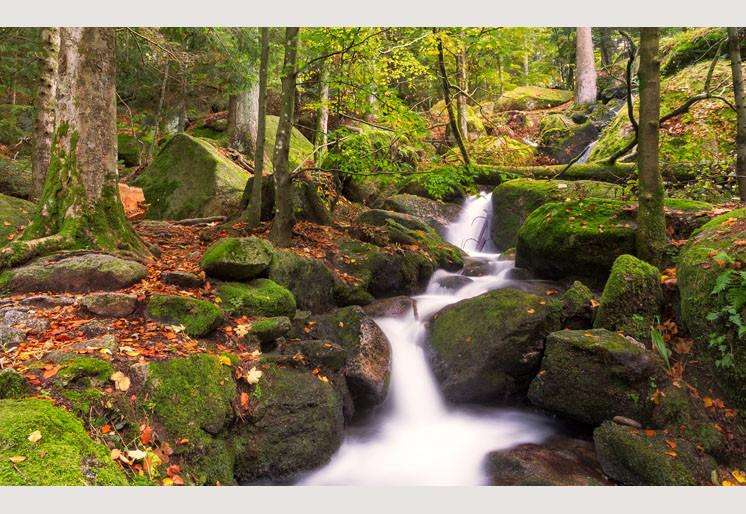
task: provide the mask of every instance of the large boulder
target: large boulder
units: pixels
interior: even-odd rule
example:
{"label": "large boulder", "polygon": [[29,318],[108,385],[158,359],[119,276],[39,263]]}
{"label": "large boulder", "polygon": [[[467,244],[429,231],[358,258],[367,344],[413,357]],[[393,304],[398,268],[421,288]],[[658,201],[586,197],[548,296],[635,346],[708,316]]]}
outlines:
{"label": "large boulder", "polygon": [[442,235],[448,225],[456,219],[460,212],[460,207],[453,203],[438,201],[415,195],[403,193],[390,196],[384,202],[383,207],[389,210],[407,214],[420,218]]}
{"label": "large boulder", "polygon": [[670,436],[664,432],[644,431],[607,421],[594,431],[594,440],[599,461],[606,475],[624,485],[665,486],[705,485],[711,483],[711,474],[716,468],[715,462],[708,456],[702,453],[686,440]]}
{"label": "large boulder", "polygon": [[332,272],[326,267],[322,261],[307,257],[301,256],[289,250],[276,250],[273,254],[269,269],[269,278],[292,292],[297,303],[297,308],[317,313],[327,311],[335,306],[335,281]]}
{"label": "large boulder", "polygon": [[[236,384],[232,376],[232,369],[214,355],[196,354],[189,357],[149,363],[145,388],[149,395],[148,405],[154,420],[166,431],[163,435],[175,450],[175,454],[186,464],[185,471],[195,484],[233,484],[234,451],[224,437],[234,417],[231,403],[236,395]],[[182,440],[187,440],[186,444],[175,444]]]}
{"label": "large boulder", "polygon": [[347,360],[342,371],[356,408],[363,410],[383,402],[387,394],[391,369],[391,350],[389,341],[375,322],[358,305],[338,309],[327,314],[313,317],[301,327],[296,328],[295,337],[308,339],[327,340],[343,348],[347,353]]}
{"label": "large boulder", "polygon": [[655,324],[663,299],[659,271],[656,267],[627,254],[620,256],[615,260],[601,297],[599,306],[594,322],[594,328],[605,328],[612,331],[620,331],[641,341],[649,340],[650,328]]}
{"label": "large boulder", "polygon": [[554,107],[569,101],[573,98],[573,92],[568,90],[552,89],[535,86],[520,86],[509,91],[503,93],[496,103],[495,107],[495,111],[519,110],[524,111],[543,109]]}
{"label": "large boulder", "polygon": [[221,310],[211,302],[186,296],[178,296],[155,294],[148,301],[146,312],[149,317],[158,321],[175,325],[183,325],[185,333],[193,337],[201,337],[207,335],[216,329],[223,322],[223,316]]}
{"label": "large boulder", "polygon": [[296,310],[296,301],[292,293],[288,290],[270,279],[260,278],[247,283],[231,282],[222,283],[217,286],[216,291],[221,300],[224,309],[229,313],[235,315],[264,316],[268,317],[281,316],[293,317]]}
{"label": "large boulder", "polygon": [[501,184],[493,190],[492,197],[493,221],[491,227],[491,237],[499,251],[516,246],[517,233],[529,214],[539,207],[547,203],[569,200],[578,200],[589,197],[616,199],[622,199],[625,190],[620,186],[608,183],[589,180],[566,181],[562,180],[538,180],[526,178],[521,178],[508,181]]}
{"label": "large boulder", "polygon": [[533,404],[586,424],[597,425],[616,416],[623,416],[644,422],[650,419],[652,406],[650,399],[650,380],[660,374],[662,363],[640,343],[604,329],[588,330],[565,330],[552,333],[548,336],[540,371],[531,383],[527,396]]}
{"label": "large boulder", "polygon": [[[128,485],[124,472],[111,458],[109,451],[105,446],[92,440],[86,432],[81,422],[73,415],[47,401],[36,399],[13,400],[15,399],[0,400],[0,486],[79,486],[83,485],[114,486]],[[42,437],[36,442],[29,441],[29,435],[38,430]]]}
{"label": "large boulder", "polygon": [[0,273],[0,292],[16,293],[37,292],[70,292],[111,291],[126,288],[142,280],[147,274],[147,268],[140,263],[101,253],[66,256],[62,255],[38,259],[27,265]]}
{"label": "large boulder", "polygon": [[454,402],[496,402],[518,396],[526,391],[531,380],[538,370],[546,335],[559,327],[559,309],[557,305],[540,297],[513,289],[501,289],[459,302],[445,308],[435,315],[429,323],[427,337],[428,353],[436,376],[447,399]]}
{"label": "large boulder", "polygon": [[[744,294],[744,283],[738,271],[746,259],[746,208],[741,208],[714,218],[694,233],[682,250],[678,258],[677,276],[681,300],[681,316],[683,323],[698,343],[695,347],[698,357],[706,361],[728,396],[737,406],[746,407],[746,396],[743,385],[746,380],[746,343],[738,331],[738,326],[730,321],[733,314],[746,318],[746,298]],[[710,340],[720,340],[719,344],[707,345]],[[730,365],[722,360],[732,361]]]}
{"label": "large boulder", "polygon": [[243,280],[252,279],[260,276],[266,272],[272,259],[273,248],[271,244],[265,240],[255,237],[229,237],[220,239],[207,248],[199,264],[208,276],[226,280]]}
{"label": "large boulder", "polygon": [[29,199],[30,197],[32,185],[31,166],[30,161],[21,159],[12,160],[0,155],[0,193],[18,198]]}
{"label": "large boulder", "polygon": [[327,378],[322,375],[315,375],[306,370],[269,366],[254,387],[250,402],[254,403],[245,424],[240,426],[234,438],[236,453],[235,477],[242,483],[264,480],[282,481],[326,463],[342,442],[343,430],[343,412],[341,399]]}
{"label": "large boulder", "polygon": [[3,243],[7,242],[9,237],[23,226],[28,224],[35,210],[34,204],[28,201],[10,196],[0,193],[0,232],[0,239]]}
{"label": "large boulder", "polygon": [[161,150],[153,162],[134,180],[134,185],[142,188],[149,207],[147,216],[152,219],[178,219],[224,215],[231,216],[239,212],[243,190],[250,174],[221,154],[218,149],[208,142],[180,132],[174,136]]}
{"label": "large boulder", "polygon": [[31,389],[23,375],[11,368],[0,370],[0,400],[5,399],[18,399],[29,395]]}
{"label": "large boulder", "polygon": [[727,38],[726,30],[721,27],[706,27],[685,30],[677,33],[671,37],[661,40],[661,55],[665,57],[661,61],[661,72],[663,76],[671,75],[688,66],[698,62],[711,60],[719,50],[721,56],[727,55],[727,46],[720,43]]}
{"label": "large boulder", "polygon": [[[599,102],[588,106],[576,104],[571,110],[564,113],[552,113],[541,119],[538,151],[559,163],[564,164],[568,163],[586,150],[590,144],[596,140],[601,130],[612,120],[616,113],[611,106]],[[620,106],[615,101],[614,106]]]}
{"label": "large boulder", "polygon": [[522,444],[509,449],[488,453],[486,466],[491,485],[506,486],[568,486],[611,485],[604,475],[596,456],[593,444],[582,440],[557,436],[541,444]]}

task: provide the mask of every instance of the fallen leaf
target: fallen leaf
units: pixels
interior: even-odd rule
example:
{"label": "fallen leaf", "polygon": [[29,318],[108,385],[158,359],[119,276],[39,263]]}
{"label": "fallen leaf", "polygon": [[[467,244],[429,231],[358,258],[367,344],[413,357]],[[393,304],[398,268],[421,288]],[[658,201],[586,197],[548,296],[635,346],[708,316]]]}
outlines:
{"label": "fallen leaf", "polygon": [[129,388],[131,383],[129,378],[125,374],[120,371],[117,371],[112,374],[110,378],[115,384],[115,388],[120,391],[127,391]]}
{"label": "fallen leaf", "polygon": [[144,451],[140,450],[131,450],[127,452],[127,456],[134,461],[136,461],[143,460],[147,455],[148,454]]}
{"label": "fallen leaf", "polygon": [[232,362],[231,362],[230,358],[225,355],[220,355],[218,359],[221,364],[227,366],[232,366]]}
{"label": "fallen leaf", "polygon": [[182,486],[184,485],[184,481],[179,475],[175,475],[172,477],[172,481],[173,485],[178,486]]}
{"label": "fallen leaf", "polygon": [[677,457],[677,452],[670,450],[671,451],[666,451],[665,454],[669,456],[674,458]]}
{"label": "fallen leaf", "polygon": [[672,440],[666,440],[666,443],[672,450],[677,448],[677,444],[676,441]]}
{"label": "fallen leaf", "polygon": [[240,324],[235,327],[234,331],[237,336],[242,337],[246,336],[249,333],[250,327],[248,324]]}
{"label": "fallen leaf", "polygon": [[249,405],[249,396],[246,392],[242,392],[240,396],[240,404],[243,409],[248,409]]}
{"label": "fallen leaf", "polygon": [[150,426],[144,425],[141,427],[140,440],[142,444],[147,446],[152,442],[153,430]]}
{"label": "fallen leaf", "polygon": [[43,376],[46,380],[53,377],[58,373],[61,368],[62,367],[58,365],[50,368],[44,371]]}
{"label": "fallen leaf", "polygon": [[734,486],[735,484],[729,480],[723,480],[721,484],[723,486]]}
{"label": "fallen leaf", "polygon": [[656,431],[651,429],[646,429],[645,428],[644,433],[647,437],[653,437],[656,435]]}
{"label": "fallen leaf", "polygon": [[37,430],[35,431],[34,431],[29,435],[27,439],[31,442],[34,443],[38,442],[42,437],[41,431]]}
{"label": "fallen leaf", "polygon": [[101,429],[102,434],[106,434],[110,433],[112,429],[111,425],[107,424],[106,424],[102,426]]}
{"label": "fallen leaf", "polygon": [[246,382],[251,385],[258,383],[263,374],[263,372],[255,367],[253,367],[243,376]]}
{"label": "fallen leaf", "polygon": [[14,464],[17,464],[22,462],[26,460],[26,457],[24,456],[13,456],[8,459]]}
{"label": "fallen leaf", "polygon": [[173,480],[169,477],[167,477],[163,479],[162,484],[164,486],[173,486]]}
{"label": "fallen leaf", "polygon": [[746,484],[746,473],[743,472],[737,469],[731,472],[731,473],[738,483],[742,484]]}

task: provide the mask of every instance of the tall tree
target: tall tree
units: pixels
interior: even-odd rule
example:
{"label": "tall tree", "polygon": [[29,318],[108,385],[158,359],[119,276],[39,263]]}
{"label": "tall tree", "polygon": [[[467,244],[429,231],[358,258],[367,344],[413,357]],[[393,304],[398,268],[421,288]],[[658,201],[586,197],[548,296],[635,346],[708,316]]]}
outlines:
{"label": "tall tree", "polygon": [[314,135],[314,145],[315,149],[314,160],[318,167],[326,152],[326,148],[328,141],[329,99],[329,66],[326,59],[322,59],[319,66],[318,87],[318,99],[319,103],[316,114],[316,123]]}
{"label": "tall tree", "polygon": [[55,127],[55,118],[58,75],[58,65],[60,45],[60,29],[56,27],[48,27],[41,30],[41,38],[42,42],[40,60],[39,87],[36,100],[36,115],[34,135],[34,148],[32,162],[32,199],[38,199],[42,192],[50,160],[52,140]]}
{"label": "tall tree", "polygon": [[452,134],[453,134],[462,155],[465,166],[470,166],[470,160],[469,155],[459,128],[452,104],[450,91],[451,87],[448,77],[445,64],[442,35],[438,29],[433,29],[437,40],[438,64],[439,73],[441,84],[441,89],[448,116],[449,124]]}
{"label": "tall tree", "polygon": [[160,127],[162,120],[162,116],[165,99],[167,85],[169,80],[170,63],[167,59],[164,66],[164,69],[159,98],[154,123],[154,131],[152,140],[148,150],[148,162],[152,162],[158,143]]}
{"label": "tall tree", "polygon": [[60,29],[60,52],[57,103],[57,128],[53,139],[49,169],[37,213],[20,240],[5,248],[0,255],[0,268],[21,263],[37,255],[66,248],[92,248],[114,251],[129,251],[144,255],[149,253],[125,217],[118,190],[115,73],[115,30],[111,28],[93,28],[65,27]]}
{"label": "tall tree", "polygon": [[637,219],[636,244],[638,257],[654,264],[660,264],[667,240],[665,219],[663,206],[664,190],[659,165],[660,78],[659,29],[655,27],[641,29],[639,56],[640,60],[638,73],[639,81],[638,159],[639,177],[639,201]]}
{"label": "tall tree", "polygon": [[737,154],[736,173],[739,196],[742,201],[746,201],[746,100],[744,90],[744,81],[741,63],[741,52],[738,27],[728,27],[729,50],[732,70],[733,84],[737,116],[736,150]]}
{"label": "tall tree", "polygon": [[611,65],[613,61],[613,54],[614,52],[612,35],[613,29],[609,27],[599,27],[598,29],[599,39],[599,47],[601,55],[601,61],[602,65],[607,67]]}
{"label": "tall tree", "polygon": [[297,85],[297,57],[299,33],[299,27],[287,27],[285,31],[281,108],[276,138],[273,160],[275,187],[275,216],[270,233],[270,237],[274,243],[281,247],[289,246],[292,235],[292,229],[295,222],[292,202],[291,179],[289,167],[289,147],[294,115]]}
{"label": "tall tree", "polygon": [[[467,99],[466,93],[468,89],[467,72],[467,63],[466,46],[462,40],[459,40],[459,47],[456,55],[457,83],[459,91],[457,93],[456,98],[458,117],[458,121],[461,134],[464,140],[468,140]],[[463,29],[462,34],[463,37]]]}
{"label": "tall tree", "polygon": [[578,27],[576,31],[576,103],[581,104],[591,104],[595,102],[597,96],[596,73],[594,57],[592,35],[590,27]]}
{"label": "tall tree", "polygon": [[228,127],[229,147],[248,154],[253,157],[255,156],[258,127],[259,85],[256,71],[252,69],[250,73],[252,82],[251,86],[229,97],[228,120]]}
{"label": "tall tree", "polygon": [[247,182],[244,196],[248,196],[248,203],[244,215],[245,220],[249,228],[257,227],[261,220],[262,194],[262,188],[264,169],[265,140],[267,84],[269,56],[269,30],[266,26],[260,29],[261,45],[258,84],[258,103],[257,110],[258,114],[256,144],[254,158],[254,178]]}

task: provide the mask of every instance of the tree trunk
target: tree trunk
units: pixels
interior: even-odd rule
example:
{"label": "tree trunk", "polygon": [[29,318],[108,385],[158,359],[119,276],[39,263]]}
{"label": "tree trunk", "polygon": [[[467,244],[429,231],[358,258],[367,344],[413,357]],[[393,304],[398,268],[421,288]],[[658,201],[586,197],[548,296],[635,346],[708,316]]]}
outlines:
{"label": "tree trunk", "polygon": [[597,97],[596,74],[594,59],[592,36],[590,27],[578,27],[576,33],[576,103],[581,104],[591,104],[595,102]]}
{"label": "tree trunk", "polygon": [[459,90],[456,98],[457,106],[459,127],[464,140],[469,140],[468,129],[466,93],[468,87],[466,65],[466,51],[462,42],[456,57],[457,67],[457,79]]}
{"label": "tree trunk", "polygon": [[[258,125],[259,86],[257,79],[254,75],[251,87],[229,97],[228,126],[229,147],[253,157],[255,156]],[[251,74],[256,75],[252,69]]]}
{"label": "tree trunk", "polygon": [[297,56],[299,27],[287,27],[285,33],[281,110],[278,126],[273,159],[275,186],[275,215],[270,234],[272,241],[280,247],[289,247],[292,234],[292,229],[295,222],[292,202],[291,179],[289,167],[289,147],[295,106],[297,79]]}
{"label": "tree trunk", "polygon": [[503,71],[502,60],[502,56],[498,53],[497,60],[498,82],[498,97],[503,95],[504,88]]}
{"label": "tree trunk", "polygon": [[34,200],[38,199],[41,195],[50,161],[51,146],[55,127],[55,117],[58,76],[58,63],[60,47],[60,29],[56,27],[48,27],[41,30],[42,47],[41,54],[39,88],[36,101],[36,117],[34,135],[34,147],[32,163],[32,191],[31,195]]}
{"label": "tree trunk", "polygon": [[260,29],[261,35],[261,50],[258,83],[258,110],[256,148],[254,159],[254,179],[247,182],[243,197],[249,196],[244,218],[249,228],[253,228],[259,225],[261,218],[262,194],[262,187],[264,167],[266,111],[267,83],[269,52],[269,30],[266,26]]}
{"label": "tree trunk", "polygon": [[442,39],[437,29],[432,29],[437,36],[438,60],[442,92],[448,115],[450,129],[455,138],[460,150],[465,165],[469,167],[470,163],[469,155],[460,131],[458,125],[451,100],[450,90],[451,88],[449,82],[445,65]]}
{"label": "tree trunk", "polygon": [[746,202],[746,100],[744,90],[744,81],[741,63],[741,52],[739,39],[738,28],[732,27],[728,28],[729,49],[731,62],[733,81],[733,85],[737,115],[736,151],[737,155],[736,172],[739,196],[742,202]]}
{"label": "tree trunk", "polygon": [[0,254],[0,268],[21,263],[37,255],[66,248],[92,248],[111,251],[131,251],[143,256],[149,253],[125,217],[118,190],[115,82],[115,32],[113,28],[94,28],[64,27],[59,30],[61,38],[57,106],[57,128],[53,139],[49,169],[37,214],[23,235],[23,240],[12,244]]}
{"label": "tree trunk", "polygon": [[152,162],[158,143],[159,133],[161,122],[163,107],[165,99],[166,89],[169,77],[170,62],[166,61],[164,69],[164,74],[161,86],[160,94],[155,119],[155,124],[153,138],[148,153],[148,162]]}
{"label": "tree trunk", "polygon": [[659,169],[659,129],[660,107],[660,59],[658,54],[659,40],[659,28],[641,28],[640,49],[640,61],[638,73],[639,81],[639,140],[638,144],[639,202],[637,218],[636,245],[638,257],[654,264],[661,264],[663,254],[667,241],[663,204],[664,192],[662,180]]}
{"label": "tree trunk", "polygon": [[188,94],[186,70],[183,64],[180,69],[180,84],[179,107],[177,130],[179,132],[184,132],[188,123],[187,104],[187,94]]}
{"label": "tree trunk", "polygon": [[613,61],[613,53],[612,28],[608,27],[599,27],[599,36],[601,59],[603,66],[609,67]]}
{"label": "tree trunk", "polygon": [[319,77],[319,105],[316,116],[316,124],[314,138],[314,145],[315,149],[314,162],[318,167],[326,153],[326,146],[328,142],[329,92],[329,72],[328,65],[324,59],[320,64]]}

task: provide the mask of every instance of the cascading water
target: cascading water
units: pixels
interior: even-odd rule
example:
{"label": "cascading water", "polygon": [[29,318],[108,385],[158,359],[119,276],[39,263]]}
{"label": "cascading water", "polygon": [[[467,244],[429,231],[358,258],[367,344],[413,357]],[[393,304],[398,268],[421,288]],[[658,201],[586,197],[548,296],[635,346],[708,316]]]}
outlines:
{"label": "cascading water", "polygon": [[473,281],[456,291],[439,286],[443,278],[458,274],[439,270],[433,275],[424,294],[415,297],[416,313],[411,310],[404,316],[375,319],[392,345],[392,373],[388,398],[382,407],[365,426],[350,428],[340,449],[326,466],[309,474],[299,482],[304,485],[480,485],[486,482],[483,466],[484,457],[490,451],[529,442],[540,442],[554,432],[553,423],[546,417],[513,409],[457,407],[446,404],[430,369],[423,347],[425,335],[425,320],[446,306],[491,290],[512,285],[505,275],[512,266],[511,261],[501,261],[491,245],[489,234],[491,194],[480,194],[466,200],[458,220],[449,226],[445,237],[448,241],[463,248],[470,256],[488,261],[491,267],[491,274],[480,277],[469,277]]}

